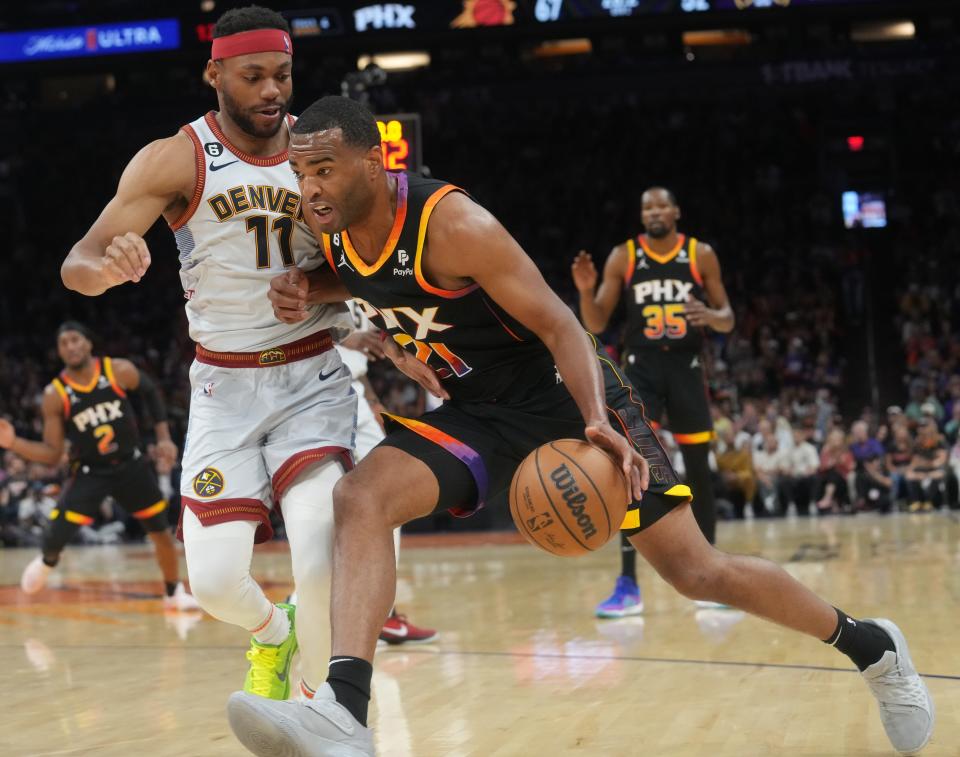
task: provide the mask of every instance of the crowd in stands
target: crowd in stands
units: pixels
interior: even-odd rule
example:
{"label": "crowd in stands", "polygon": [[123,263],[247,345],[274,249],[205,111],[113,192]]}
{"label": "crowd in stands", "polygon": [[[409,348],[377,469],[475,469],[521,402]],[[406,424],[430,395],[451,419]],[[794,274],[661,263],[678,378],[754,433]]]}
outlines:
{"label": "crowd in stands", "polygon": [[[900,222],[933,208],[936,223],[913,224],[905,247],[938,251],[940,264],[920,265],[903,255],[904,276],[898,280],[898,323],[907,373],[900,405],[881,414],[848,412],[870,404],[863,387],[844,383],[850,367],[845,359],[865,325],[863,278],[856,245],[842,233],[837,193],[823,189],[824,134],[830,121],[866,112],[884,117],[894,147],[916,160],[921,145],[935,145],[956,160],[960,152],[960,122],[914,116],[943,102],[942,91],[902,87],[865,100],[838,89],[799,92],[776,107],[746,91],[704,89],[677,103],[667,82],[648,93],[624,88],[622,77],[604,81],[544,78],[536,88],[514,82],[416,85],[374,96],[373,107],[422,113],[425,160],[433,174],[461,185],[496,214],[536,261],[550,284],[572,305],[576,300],[568,268],[578,249],[589,249],[599,264],[613,245],[640,231],[636,201],[646,184],[670,186],[683,207],[682,230],[712,243],[718,254],[738,325],[730,337],[711,337],[706,350],[717,437],[713,459],[721,505],[730,517],[957,507],[960,441],[960,285],[951,257],[960,244],[960,203],[949,182],[910,185],[910,201],[901,193]],[[0,302],[0,416],[9,418],[22,436],[40,437],[39,395],[60,367],[52,339],[57,324],[69,316],[86,322],[99,334],[98,352],[129,357],[159,380],[169,407],[174,438],[182,443],[189,400],[188,370],[193,348],[186,334],[172,235],[160,226],[147,235],[154,264],[145,281],[90,300],[64,291],[58,273],[60,261],[112,194],[120,171],[136,150],[214,105],[209,91],[198,78],[180,74],[149,82],[153,89],[105,96],[51,117],[30,107],[29,93],[10,84],[0,105],[0,191],[11,242],[0,265],[5,281],[15,281]],[[5,544],[35,544],[67,470],[28,464],[7,453],[0,468],[0,527]],[[373,368],[371,381],[388,409],[408,416],[423,411],[423,394],[386,365]],[[912,129],[932,129],[942,123],[942,139],[918,138]],[[64,142],[61,131],[68,116],[75,138]],[[163,479],[176,499],[176,470]],[[603,337],[615,345],[616,329]],[[115,521],[107,511],[100,525]]]}

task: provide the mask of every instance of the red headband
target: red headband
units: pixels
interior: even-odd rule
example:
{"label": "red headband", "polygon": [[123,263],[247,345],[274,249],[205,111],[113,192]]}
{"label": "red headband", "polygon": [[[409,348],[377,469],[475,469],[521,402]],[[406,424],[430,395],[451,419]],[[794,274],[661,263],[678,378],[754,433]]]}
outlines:
{"label": "red headband", "polygon": [[211,58],[216,60],[254,53],[269,52],[280,52],[292,55],[292,43],[290,37],[285,31],[278,29],[256,29],[213,39],[212,45]]}

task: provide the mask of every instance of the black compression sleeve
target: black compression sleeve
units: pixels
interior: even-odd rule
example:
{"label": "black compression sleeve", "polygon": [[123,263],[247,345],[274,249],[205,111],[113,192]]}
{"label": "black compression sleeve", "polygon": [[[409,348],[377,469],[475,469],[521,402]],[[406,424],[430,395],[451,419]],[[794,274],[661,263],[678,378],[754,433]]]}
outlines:
{"label": "black compression sleeve", "polygon": [[139,386],[136,390],[146,407],[150,416],[154,423],[166,422],[168,418],[165,404],[156,385],[149,375],[141,371]]}

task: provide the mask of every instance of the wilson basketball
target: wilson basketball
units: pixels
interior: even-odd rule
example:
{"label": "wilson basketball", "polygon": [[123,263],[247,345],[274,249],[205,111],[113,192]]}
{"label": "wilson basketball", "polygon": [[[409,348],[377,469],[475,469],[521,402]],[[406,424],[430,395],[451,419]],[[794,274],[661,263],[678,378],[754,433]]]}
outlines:
{"label": "wilson basketball", "polygon": [[517,528],[529,542],[552,554],[560,556],[577,556],[599,549],[619,530],[629,502],[628,488],[620,467],[604,452],[582,440],[562,439],[542,445],[529,454],[518,468],[512,480],[509,497],[511,515]]}

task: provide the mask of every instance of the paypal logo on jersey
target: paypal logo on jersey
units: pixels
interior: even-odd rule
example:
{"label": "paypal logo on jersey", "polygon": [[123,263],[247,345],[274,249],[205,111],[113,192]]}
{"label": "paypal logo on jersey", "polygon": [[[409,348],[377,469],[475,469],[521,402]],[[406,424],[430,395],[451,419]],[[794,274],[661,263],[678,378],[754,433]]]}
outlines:
{"label": "paypal logo on jersey", "polygon": [[400,249],[397,254],[398,262],[401,267],[396,267],[392,270],[394,275],[403,277],[413,275],[413,269],[407,266],[410,261],[410,257],[406,250]]}

